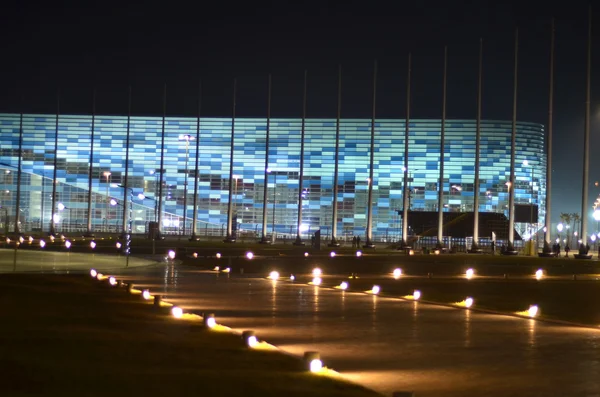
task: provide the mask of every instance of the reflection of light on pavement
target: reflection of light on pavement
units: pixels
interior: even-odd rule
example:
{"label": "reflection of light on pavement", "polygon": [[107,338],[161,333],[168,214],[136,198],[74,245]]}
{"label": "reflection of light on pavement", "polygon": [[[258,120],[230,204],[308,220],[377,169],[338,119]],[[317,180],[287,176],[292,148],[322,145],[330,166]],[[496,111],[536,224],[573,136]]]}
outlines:
{"label": "reflection of light on pavement", "polygon": [[465,326],[464,343],[464,347],[470,347],[471,343],[471,310],[464,310],[465,316]]}
{"label": "reflection of light on pavement", "polygon": [[416,301],[414,301],[413,304],[412,317],[413,321],[412,328],[412,335],[415,339],[418,335],[419,330],[418,327],[418,315],[419,303]]}
{"label": "reflection of light on pavement", "polygon": [[314,316],[315,320],[318,320],[319,306],[319,287],[314,286],[316,287],[313,288],[314,300],[313,308]]}
{"label": "reflection of light on pavement", "polygon": [[273,322],[273,324],[276,318],[277,306],[277,287],[278,283],[276,282],[272,282],[271,306],[271,315]]}
{"label": "reflection of light on pavement", "polygon": [[527,355],[527,367],[536,367],[537,356],[536,352],[537,348],[536,337],[536,333],[537,321],[533,319],[527,320],[528,337],[526,353]]}

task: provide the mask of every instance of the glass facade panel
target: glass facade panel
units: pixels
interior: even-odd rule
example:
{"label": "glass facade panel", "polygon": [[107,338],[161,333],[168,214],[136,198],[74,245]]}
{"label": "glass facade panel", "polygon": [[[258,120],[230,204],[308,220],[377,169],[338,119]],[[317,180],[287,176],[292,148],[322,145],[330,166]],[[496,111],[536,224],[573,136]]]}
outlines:
{"label": "glass facade panel", "polygon": [[[90,115],[60,115],[58,119],[58,146],[55,152],[56,115],[24,114],[23,118],[21,224],[21,231],[48,231],[50,226],[54,159],[57,155],[57,203],[62,203],[66,210],[57,211],[57,231],[83,231],[87,224],[88,181],[92,124],[94,129],[92,172],[92,231],[120,231],[122,227],[122,207],[127,135],[127,116],[96,116],[94,122]],[[148,222],[157,221],[159,196],[162,192],[162,231],[166,234],[190,233],[193,212],[195,165],[198,158],[197,235],[221,235],[226,231],[229,194],[229,173],[232,120],[228,118],[201,118],[200,138],[196,152],[197,118],[167,117],[164,121],[164,148],[161,144],[163,117],[132,117],[130,121],[128,186],[134,190],[133,224],[135,233],[147,232]],[[302,229],[308,234],[320,229],[324,237],[331,232],[333,202],[338,208],[338,237],[364,234],[366,228],[371,122],[365,119],[342,119],[340,129],[338,197],[333,200],[336,119],[306,119],[303,187],[298,186],[300,166],[301,119],[271,119],[267,189],[267,229],[295,237],[299,188],[303,195]],[[511,121],[484,120],[481,124],[480,191],[474,193],[475,120],[446,120],[444,203],[445,211],[473,211],[473,196],[480,194],[480,211],[508,213],[508,181],[510,173]],[[235,120],[232,203],[238,228],[242,233],[259,237],[262,227],[266,126],[265,118],[241,118]],[[402,211],[405,119],[393,120],[376,120],[373,193],[373,237],[376,242],[399,236],[401,226],[398,211]],[[436,211],[438,204],[441,120],[410,120],[408,169],[409,173],[410,209],[414,211]],[[515,203],[540,205],[539,220],[544,217],[546,164],[543,125],[519,121],[517,128]],[[21,114],[0,114],[0,206],[0,224],[13,231]],[[148,199],[138,200],[137,193],[144,193]],[[111,205],[110,198],[117,200],[117,205]]]}

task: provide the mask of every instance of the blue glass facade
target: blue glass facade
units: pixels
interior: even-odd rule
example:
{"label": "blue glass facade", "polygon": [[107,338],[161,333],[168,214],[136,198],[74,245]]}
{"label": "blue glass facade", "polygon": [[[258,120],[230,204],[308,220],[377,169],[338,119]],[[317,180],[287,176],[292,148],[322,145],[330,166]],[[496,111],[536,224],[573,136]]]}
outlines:
{"label": "blue glass facade", "polygon": [[[134,232],[145,232],[148,222],[155,220],[159,189],[161,154],[164,155],[162,228],[165,233],[182,233],[185,201],[188,235],[193,212],[195,163],[198,156],[197,234],[221,234],[226,227],[229,190],[229,173],[232,120],[224,118],[201,118],[199,150],[195,150],[198,118],[166,117],[164,147],[161,151],[162,117],[131,117],[130,130],[128,187],[157,201],[133,199]],[[88,178],[91,143],[92,115],[60,115],[58,119],[58,149],[55,153],[56,115],[24,114],[23,118],[21,212],[21,230],[48,230],[51,216],[51,197],[54,160],[57,155],[57,203],[64,203],[65,209],[57,212],[58,230],[72,231],[86,228],[87,220]],[[121,229],[122,207],[109,204],[109,199],[124,200],[124,191],[119,185],[124,184],[127,130],[127,116],[95,116],[92,173],[92,226],[95,231]],[[366,226],[371,120],[343,118],[340,123],[338,218],[338,237],[363,234]],[[274,224],[276,233],[295,235],[296,228],[301,134],[301,119],[271,119],[269,148],[268,215],[269,234]],[[375,240],[396,239],[401,226],[397,211],[402,209],[405,119],[381,120],[375,122],[373,234]],[[261,233],[262,220],[266,133],[266,118],[241,118],[235,120],[233,206],[242,233]],[[309,233],[321,228],[324,237],[331,229],[336,119],[306,119],[302,229]],[[410,210],[436,211],[440,158],[440,120],[410,120],[409,163]],[[472,211],[474,191],[475,120],[446,120],[444,206],[447,211]],[[484,120],[481,125],[480,210],[508,213],[508,181],[510,173],[511,121]],[[534,203],[543,208],[545,197],[546,158],[544,148],[544,130],[541,124],[518,122],[517,134],[515,203]],[[0,114],[0,203],[8,215],[2,222],[14,220],[21,114]],[[185,134],[194,138],[187,142]]]}

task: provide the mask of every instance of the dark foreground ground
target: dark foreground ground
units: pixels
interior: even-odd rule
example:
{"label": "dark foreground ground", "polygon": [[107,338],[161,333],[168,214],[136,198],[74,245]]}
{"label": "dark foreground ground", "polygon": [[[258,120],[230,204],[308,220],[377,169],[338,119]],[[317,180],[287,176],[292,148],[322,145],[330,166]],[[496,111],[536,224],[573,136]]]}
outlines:
{"label": "dark foreground ground", "polygon": [[243,347],[238,336],[206,330],[198,323],[174,319],[141,300],[139,295],[131,295],[85,276],[2,274],[0,280],[1,323],[0,332],[0,396],[48,395],[73,396],[91,395],[234,396],[378,396],[373,392],[356,385],[305,372],[299,359],[273,352],[249,350]]}

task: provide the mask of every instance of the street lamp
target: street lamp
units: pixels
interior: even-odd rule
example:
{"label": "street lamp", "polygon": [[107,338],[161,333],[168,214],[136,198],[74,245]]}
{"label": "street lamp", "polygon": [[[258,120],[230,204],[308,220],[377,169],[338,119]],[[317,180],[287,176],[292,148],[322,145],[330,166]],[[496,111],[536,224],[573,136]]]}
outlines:
{"label": "street lamp", "polygon": [[4,231],[5,235],[8,235],[8,231],[9,227],[8,222],[9,224],[8,213],[8,208],[7,208],[4,206],[0,206],[0,210],[4,210],[5,211],[4,224]]}
{"label": "street lamp", "polygon": [[104,171],[102,176],[106,177],[106,204],[105,223],[106,231],[108,231],[108,220],[109,216],[110,194],[109,190],[110,186],[109,179],[111,175],[111,171]]}
{"label": "street lamp", "polygon": [[277,174],[274,170],[268,169],[267,168],[267,173],[273,173],[274,179],[273,200],[273,204],[272,225],[272,243],[275,243],[276,239],[275,231],[276,203],[276,194],[277,178]]}
{"label": "street lamp", "polygon": [[71,221],[71,208],[66,207],[62,202],[59,202],[57,206],[58,210],[61,211],[67,210],[68,216],[68,221],[63,222],[63,225],[65,225],[65,228],[69,228],[69,225]]}
{"label": "street lamp", "polygon": [[562,230],[563,232],[564,225],[561,223],[560,223],[557,225],[558,237],[560,241]]}
{"label": "street lamp", "polygon": [[599,226],[598,225],[600,221],[600,209],[595,209],[593,213],[593,216],[596,221],[597,221],[597,225],[596,232],[600,231],[598,230]]}
{"label": "street lamp", "polygon": [[183,235],[187,234],[186,233],[187,206],[187,197],[188,175],[188,170],[189,148],[189,142],[195,138],[188,134],[180,135],[179,138],[180,141],[185,140],[185,151],[186,155],[185,160],[185,167],[184,190],[183,214]]}
{"label": "street lamp", "polygon": [[533,235],[535,227],[534,226],[533,216],[534,190],[534,172],[535,168],[534,168],[533,164],[530,165],[528,160],[524,160],[522,164],[525,167],[531,166],[531,180],[530,184],[531,188],[530,209],[530,238],[533,245]]}

